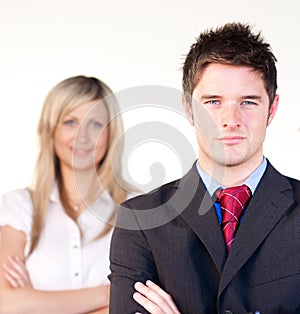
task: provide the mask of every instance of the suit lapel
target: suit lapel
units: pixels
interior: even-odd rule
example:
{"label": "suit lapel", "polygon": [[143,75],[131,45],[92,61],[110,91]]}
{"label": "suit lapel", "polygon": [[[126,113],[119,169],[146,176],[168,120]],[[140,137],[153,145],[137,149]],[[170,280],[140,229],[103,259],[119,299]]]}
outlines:
{"label": "suit lapel", "polygon": [[[281,175],[269,164],[265,173],[254,195],[247,208],[242,222],[240,226],[233,246],[225,264],[220,282],[219,293],[220,296],[222,292],[237,273],[249,259],[261,244],[282,217],[288,208],[292,205],[294,201],[283,193],[284,191],[291,190],[291,186],[288,180]],[[273,185],[275,181],[277,185]]]}
{"label": "suit lapel", "polygon": [[181,216],[186,222],[201,241],[206,248],[217,268],[220,274],[221,274],[226,259],[225,246],[221,229],[218,221],[213,202],[202,181],[197,171],[195,165],[184,178],[179,183],[179,189],[176,193],[176,200],[173,200],[172,207],[184,209],[181,213]]}

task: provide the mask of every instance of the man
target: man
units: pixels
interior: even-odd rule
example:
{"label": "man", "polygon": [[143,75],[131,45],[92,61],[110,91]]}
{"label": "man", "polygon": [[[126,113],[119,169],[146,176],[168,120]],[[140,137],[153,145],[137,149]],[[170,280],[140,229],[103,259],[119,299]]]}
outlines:
{"label": "man", "polygon": [[[113,236],[111,250],[111,298],[110,313],[191,313],[195,314],[204,313],[300,313],[300,182],[284,176],[275,170],[263,154],[263,145],[267,126],[273,121],[278,105],[275,58],[268,45],[259,34],[253,34],[249,26],[238,23],[232,23],[216,29],[203,32],[188,53],[183,69],[183,102],[191,124],[195,126],[198,144],[199,158],[188,173],[182,179],[166,184],[153,192],[127,201],[120,207],[118,222]],[[163,290],[148,282],[143,285],[148,280],[157,283]],[[169,296],[173,297],[177,310]]]}

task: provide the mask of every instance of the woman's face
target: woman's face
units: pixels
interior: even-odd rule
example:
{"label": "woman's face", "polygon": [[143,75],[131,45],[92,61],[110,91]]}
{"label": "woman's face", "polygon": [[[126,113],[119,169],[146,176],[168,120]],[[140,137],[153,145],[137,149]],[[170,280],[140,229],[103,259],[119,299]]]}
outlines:
{"label": "woman's face", "polygon": [[90,170],[95,169],[104,156],[107,150],[109,136],[108,123],[109,117],[107,109],[101,100],[93,100],[95,101],[88,102],[79,106],[64,116],[58,124],[55,131],[54,138],[54,148],[60,163],[61,168],[66,167],[75,170]]}

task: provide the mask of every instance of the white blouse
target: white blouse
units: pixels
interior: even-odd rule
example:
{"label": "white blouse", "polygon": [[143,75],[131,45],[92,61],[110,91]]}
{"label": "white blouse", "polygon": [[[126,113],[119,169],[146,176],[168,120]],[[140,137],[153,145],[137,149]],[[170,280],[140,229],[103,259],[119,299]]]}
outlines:
{"label": "white blouse", "polygon": [[[109,283],[107,277],[109,273],[109,250],[112,230],[107,234],[99,239],[94,240],[105,226],[116,205],[108,193],[104,193],[93,205],[90,209],[83,210],[77,220],[78,225],[66,214],[60,201],[57,187],[55,187],[52,192],[45,222],[38,245],[26,262],[26,266],[29,272],[32,284],[35,289],[44,290],[69,290],[95,286]],[[25,188],[4,194],[0,207],[0,226],[10,226],[25,233],[27,240],[25,251],[27,255],[30,245],[30,234],[32,221],[33,209],[29,192]]]}

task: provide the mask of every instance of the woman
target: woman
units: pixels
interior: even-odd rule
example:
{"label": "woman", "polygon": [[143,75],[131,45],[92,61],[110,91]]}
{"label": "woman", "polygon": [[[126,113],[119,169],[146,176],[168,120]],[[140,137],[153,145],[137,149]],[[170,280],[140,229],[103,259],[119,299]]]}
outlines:
{"label": "woman", "polygon": [[66,79],[55,86],[49,93],[45,100],[38,127],[38,135],[40,146],[33,183],[30,187],[4,194],[0,210],[1,241],[0,260],[2,267],[0,267],[0,313],[108,313],[109,288],[107,276],[109,272],[109,247],[113,221],[115,217],[116,205],[125,200],[127,193],[124,187],[121,172],[121,160],[122,144],[118,140],[123,130],[116,100],[107,86],[96,78],[78,76]]}

